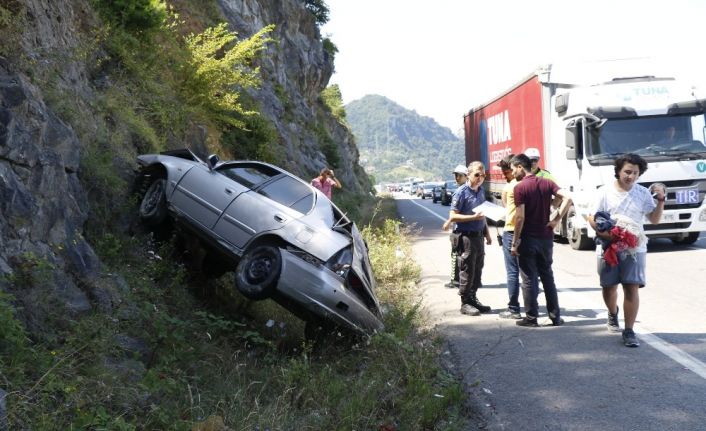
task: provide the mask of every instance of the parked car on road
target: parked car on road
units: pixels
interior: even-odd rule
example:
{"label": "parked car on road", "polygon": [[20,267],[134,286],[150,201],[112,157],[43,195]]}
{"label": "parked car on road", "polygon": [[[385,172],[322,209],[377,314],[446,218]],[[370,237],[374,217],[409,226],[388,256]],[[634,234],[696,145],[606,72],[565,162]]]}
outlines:
{"label": "parked car on road", "polygon": [[420,188],[419,195],[422,199],[426,199],[427,197],[431,198],[432,196],[432,190],[435,185],[434,183],[424,183]]}
{"label": "parked car on road", "polygon": [[442,185],[441,192],[441,205],[450,205],[453,194],[458,187],[457,183],[454,181],[447,181]]}
{"label": "parked car on road", "polygon": [[441,200],[442,192],[442,185],[440,184],[434,186],[431,191],[431,198],[433,203],[437,203]]}
{"label": "parked car on road", "polygon": [[139,210],[140,219],[148,226],[157,226],[170,217],[198,238],[208,253],[234,271],[235,288],[246,297],[253,300],[271,298],[307,322],[307,326],[331,322],[359,333],[370,334],[383,329],[380,306],[375,293],[376,287],[366,245],[355,224],[326,197],[306,182],[276,166],[256,161],[221,161],[213,154],[204,162],[187,149],[138,156],[140,186],[145,191]]}

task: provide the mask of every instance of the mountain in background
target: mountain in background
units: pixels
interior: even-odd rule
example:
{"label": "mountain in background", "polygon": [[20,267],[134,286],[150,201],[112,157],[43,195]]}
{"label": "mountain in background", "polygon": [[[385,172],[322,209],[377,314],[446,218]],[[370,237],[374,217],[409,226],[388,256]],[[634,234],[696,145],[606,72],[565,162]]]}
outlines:
{"label": "mountain in background", "polygon": [[400,182],[406,177],[421,177],[428,181],[438,181],[448,178],[456,165],[465,163],[464,141],[453,134],[451,130],[438,124],[434,119],[420,115],[414,111],[406,109],[383,96],[377,95],[367,95],[362,98],[351,102],[345,106],[347,120],[354,135],[360,154],[360,163],[369,175],[373,176],[377,182]]}

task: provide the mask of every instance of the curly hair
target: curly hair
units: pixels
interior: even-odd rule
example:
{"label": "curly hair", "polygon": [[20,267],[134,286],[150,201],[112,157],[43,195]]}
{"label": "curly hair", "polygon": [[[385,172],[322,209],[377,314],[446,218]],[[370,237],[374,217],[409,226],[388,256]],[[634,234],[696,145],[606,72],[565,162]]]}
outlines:
{"label": "curly hair", "polygon": [[627,153],[622,155],[615,159],[614,164],[614,175],[617,180],[619,177],[619,173],[622,169],[625,164],[627,163],[635,165],[639,167],[639,175],[643,175],[647,171],[648,165],[646,161],[640,156],[636,154],[632,153]]}

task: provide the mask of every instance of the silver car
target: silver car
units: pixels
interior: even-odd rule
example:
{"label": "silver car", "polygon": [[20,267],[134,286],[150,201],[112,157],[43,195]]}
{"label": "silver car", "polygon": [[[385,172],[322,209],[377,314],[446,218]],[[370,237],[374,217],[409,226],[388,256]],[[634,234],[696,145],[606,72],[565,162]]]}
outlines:
{"label": "silver car", "polygon": [[383,329],[380,306],[375,294],[376,287],[366,245],[357,228],[329,199],[309,184],[274,165],[255,161],[220,161],[214,154],[204,162],[188,149],[137,156],[140,167],[139,179],[145,193],[139,209],[140,218],[147,226],[157,226],[170,217],[199,237],[204,245],[232,264],[236,287],[245,297],[255,300],[271,298],[307,322],[307,331],[310,324],[333,323],[361,334],[370,334]]}

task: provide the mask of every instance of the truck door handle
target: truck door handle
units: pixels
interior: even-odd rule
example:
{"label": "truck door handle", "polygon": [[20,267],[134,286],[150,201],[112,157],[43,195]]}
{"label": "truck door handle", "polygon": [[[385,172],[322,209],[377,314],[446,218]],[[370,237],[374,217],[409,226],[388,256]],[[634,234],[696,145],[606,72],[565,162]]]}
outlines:
{"label": "truck door handle", "polygon": [[225,189],[225,193],[229,195],[233,193],[231,189],[227,188]]}
{"label": "truck door handle", "polygon": [[274,216],[274,220],[278,222],[282,223],[286,222],[287,219],[284,217],[278,214],[275,214]]}

